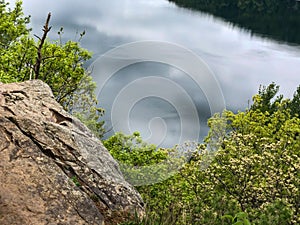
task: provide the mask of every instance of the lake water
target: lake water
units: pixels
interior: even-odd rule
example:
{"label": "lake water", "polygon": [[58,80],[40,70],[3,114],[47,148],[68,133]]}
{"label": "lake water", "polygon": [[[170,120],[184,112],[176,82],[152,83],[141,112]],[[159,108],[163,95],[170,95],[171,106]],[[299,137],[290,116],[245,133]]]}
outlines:
{"label": "lake water", "polygon": [[[64,27],[64,40],[78,38],[78,32],[85,30],[86,34],[82,41],[82,46],[93,52],[94,56],[89,65],[96,67],[100,56],[125,44],[138,42],[167,44],[165,51],[156,48],[151,50],[157,55],[147,60],[132,61],[110,75],[98,96],[100,105],[106,109],[105,119],[107,123],[107,128],[114,128],[108,135],[115,131],[123,130],[129,132],[139,130],[144,138],[162,146],[170,146],[186,140],[195,140],[195,135],[200,142],[207,133],[208,129],[206,125],[207,119],[212,115],[211,108],[212,100],[208,98],[209,92],[216,93],[218,86],[222,92],[226,108],[234,111],[243,110],[247,107],[252,97],[257,91],[260,84],[267,85],[274,82],[281,86],[281,93],[290,98],[300,83],[300,47],[294,44],[284,43],[254,35],[251,31],[237,27],[223,20],[208,14],[180,8],[165,0],[91,0],[87,2],[76,0],[31,0],[24,2],[25,13],[32,15],[33,34],[41,34],[41,29],[48,12],[52,12],[52,30],[51,39],[57,39],[56,33],[60,27]],[[185,48],[203,60],[219,85],[212,85],[205,78],[201,84],[182,68],[157,59],[161,55],[166,61],[171,60],[185,61],[188,57],[179,50]],[[111,63],[118,64],[120,60],[126,60],[128,47],[124,47],[123,52],[116,52]],[[97,69],[92,72],[95,78],[103,76]],[[168,80],[171,86],[159,84]],[[114,101],[116,106],[114,115],[112,108]],[[120,92],[128,98],[120,98]],[[152,49],[143,48],[147,53]],[[193,103],[191,107],[189,100]],[[199,73],[200,77],[204,74]],[[140,83],[136,81],[145,81]]]}

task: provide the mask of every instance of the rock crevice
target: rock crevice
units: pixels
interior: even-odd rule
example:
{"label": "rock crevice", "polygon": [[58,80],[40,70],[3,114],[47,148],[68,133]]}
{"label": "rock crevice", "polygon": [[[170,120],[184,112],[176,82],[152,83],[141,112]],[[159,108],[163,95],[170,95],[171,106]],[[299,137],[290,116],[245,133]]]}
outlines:
{"label": "rock crevice", "polygon": [[37,80],[20,83],[6,84],[0,84],[0,224],[7,225],[18,224],[117,224],[125,220],[130,215],[142,215],[144,211],[142,199],[135,189],[125,181],[117,163],[97,138],[77,119],[68,114],[55,100],[50,88],[44,82]]}

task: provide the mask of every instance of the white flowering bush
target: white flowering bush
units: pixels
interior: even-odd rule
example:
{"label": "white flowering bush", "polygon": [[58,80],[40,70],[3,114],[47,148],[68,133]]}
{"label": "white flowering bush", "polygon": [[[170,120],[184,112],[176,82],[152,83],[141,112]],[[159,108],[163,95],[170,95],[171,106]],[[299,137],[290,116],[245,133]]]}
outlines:
{"label": "white flowering bush", "polygon": [[[300,224],[300,190],[300,119],[298,115],[299,110],[294,103],[298,100],[284,100],[282,96],[272,101],[278,90],[273,83],[271,87],[260,89],[259,94],[255,96],[253,106],[244,112],[235,113],[228,111],[224,112],[223,116],[215,115],[208,123],[211,128],[205,143],[194,146],[195,150],[189,162],[173,177],[158,184],[151,185],[138,188],[146,203],[148,212],[145,219],[132,224],[202,224],[209,225],[222,224],[293,225]],[[299,87],[294,97],[299,99]]]}

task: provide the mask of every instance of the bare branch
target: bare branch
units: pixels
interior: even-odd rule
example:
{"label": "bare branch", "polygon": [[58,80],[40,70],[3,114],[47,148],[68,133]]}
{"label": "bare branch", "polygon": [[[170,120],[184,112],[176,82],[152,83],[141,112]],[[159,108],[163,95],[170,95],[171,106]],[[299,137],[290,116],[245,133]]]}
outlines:
{"label": "bare branch", "polygon": [[35,34],[33,35],[40,40],[41,40],[41,38]]}
{"label": "bare branch", "polygon": [[48,13],[47,19],[45,24],[43,28],[43,34],[42,38],[38,37],[38,38],[40,41],[40,43],[37,50],[37,55],[36,62],[34,66],[35,79],[38,79],[39,77],[41,64],[43,59],[42,54],[42,49],[45,41],[47,37],[48,33],[51,29],[51,27],[49,27],[50,17],[51,19],[51,13]]}

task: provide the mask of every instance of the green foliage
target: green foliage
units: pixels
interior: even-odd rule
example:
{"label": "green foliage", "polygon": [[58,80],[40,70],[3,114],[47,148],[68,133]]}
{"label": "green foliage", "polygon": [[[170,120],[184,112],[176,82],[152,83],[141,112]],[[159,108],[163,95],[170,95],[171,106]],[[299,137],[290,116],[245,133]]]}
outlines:
{"label": "green foliage", "polygon": [[144,142],[138,132],[135,132],[131,135],[125,135],[122,133],[117,133],[106,140],[103,141],[104,146],[108,149],[113,157],[119,161],[122,172],[127,181],[134,185],[138,186],[150,183],[154,183],[158,181],[162,181],[166,179],[175,170],[183,164],[183,159],[180,158],[180,156],[176,155],[176,149],[171,149],[157,148],[155,145]]}
{"label": "green foliage", "polygon": [[[278,199],[271,203],[267,203],[263,208],[257,221],[262,224],[299,224],[299,213],[295,215],[293,211],[294,211],[293,206],[291,208],[291,205],[287,203],[284,199]],[[294,214],[295,220],[291,221],[291,217],[292,219]],[[298,216],[298,220],[297,218],[296,216]]]}
{"label": "green foliage", "polygon": [[[132,135],[116,134],[103,142],[106,147],[119,162],[126,179],[136,185],[146,204],[147,216],[141,221],[137,219],[127,224],[205,224],[209,225],[220,224],[245,224],[284,225],[300,224],[300,178],[299,174],[300,168],[300,85],[297,89],[292,99],[283,99],[283,96],[278,95],[279,87],[273,83],[267,87],[260,87],[258,94],[253,98],[254,102],[248,111],[236,113],[225,111],[222,116],[216,115],[209,120],[210,132],[203,144],[189,144],[168,149],[158,148],[153,145],[145,143],[137,131]],[[35,78],[35,71],[38,59],[38,50],[41,46],[39,78],[49,84],[57,100],[69,111],[73,113],[101,137],[103,133],[103,122],[98,122],[103,110],[96,108],[97,102],[94,92],[96,86],[82,64],[92,56],[89,52],[81,47],[79,42],[69,41],[65,43],[47,40],[41,45],[41,38],[35,41],[26,27],[30,19],[23,16],[21,2],[16,3],[15,9],[9,10],[5,2],[0,0],[0,82],[22,81]],[[257,10],[264,13],[267,6],[275,10],[278,4],[287,3],[289,8],[290,1],[278,1],[273,6],[271,1],[246,0],[242,1],[233,0],[229,1],[217,1],[217,7],[224,7]],[[212,1],[198,1],[212,10]],[[80,183],[75,175],[72,180],[78,187]],[[187,164],[183,156],[191,156]],[[140,186],[146,179],[149,185]]]}
{"label": "green foliage", "polygon": [[296,116],[299,118],[300,118],[300,87],[299,85],[295,93],[294,94],[293,98],[289,104],[289,107],[291,111],[291,115]]}
{"label": "green foliage", "polygon": [[250,220],[249,222],[247,213],[243,212],[240,212],[238,213],[234,216],[229,215],[225,215],[221,218],[224,219],[229,219],[231,221],[232,225],[251,225]]}
{"label": "green foliage", "polygon": [[[59,41],[50,41],[46,39],[47,35],[51,28],[48,24],[51,15],[48,16],[47,21],[44,27],[42,38],[38,37],[37,41],[30,35],[30,31],[26,27],[29,22],[29,17],[24,17],[22,9],[22,2],[18,1],[13,10],[8,8],[8,4],[0,0],[0,82],[6,83],[13,82],[18,82],[37,78],[42,80],[50,86],[56,99],[67,111],[71,112],[83,122],[101,138],[104,133],[104,122],[98,120],[104,113],[103,109],[97,107],[98,102],[94,93],[96,86],[89,74],[84,67],[84,63],[91,58],[91,53],[81,47],[79,41],[68,41],[65,43],[60,42],[63,29],[58,32],[60,36]],[[81,39],[85,32],[80,35]]]}
{"label": "green foliage", "polygon": [[106,140],[103,141],[104,146],[109,150],[112,156],[116,159],[129,165],[135,166],[139,166],[150,165],[158,163],[167,158],[168,152],[161,149],[156,152],[156,146],[152,144],[148,144],[142,140],[139,132],[135,132],[131,135],[126,135],[122,133],[117,133]]}
{"label": "green foliage", "polygon": [[[267,88],[260,88],[258,95],[254,97],[254,104],[249,110],[235,114],[229,111],[224,112],[223,116],[215,115],[208,123],[211,129],[206,143],[197,145],[192,158],[177,173],[165,180],[151,185],[137,187],[146,204],[147,214],[143,220],[137,220],[128,224],[211,224],[251,224],[278,225],[295,225],[300,223],[300,213],[299,209],[300,201],[300,178],[299,174],[300,168],[300,120],[296,114],[291,114],[292,100],[285,99],[276,96],[278,89],[274,83]],[[298,97],[299,87],[294,96]],[[117,151],[115,157],[119,157]]]}
{"label": "green foliage", "polygon": [[22,8],[22,1],[17,1],[14,9],[8,9],[8,4],[4,0],[0,0],[0,49],[5,49],[9,47],[11,43],[23,35],[27,35],[29,31],[26,26],[29,22],[30,17],[24,17],[23,11]]}
{"label": "green foliage", "polygon": [[[274,83],[273,83],[268,86],[260,86],[258,94],[253,97],[254,103],[251,107],[252,110],[258,110],[262,112],[268,112],[272,114],[279,110],[278,107],[280,107],[283,97],[282,95],[278,95],[279,90],[279,86]],[[293,98],[290,100],[285,100],[287,101],[285,107],[288,108],[289,113],[293,116],[300,118],[300,86],[299,86],[294,94]]]}
{"label": "green foliage", "polygon": [[78,180],[77,176],[73,176],[71,179],[76,186],[79,187],[81,186],[80,182]]}
{"label": "green foliage", "polygon": [[259,109],[260,111],[264,112],[268,111],[269,113],[273,113],[277,110],[277,106],[282,100],[283,96],[281,95],[276,97],[275,101],[272,101],[278,93],[279,89],[279,86],[274,83],[273,83],[268,86],[269,87],[261,86],[260,87],[258,93],[253,99],[254,99],[254,103],[251,107],[251,109],[255,110]]}

